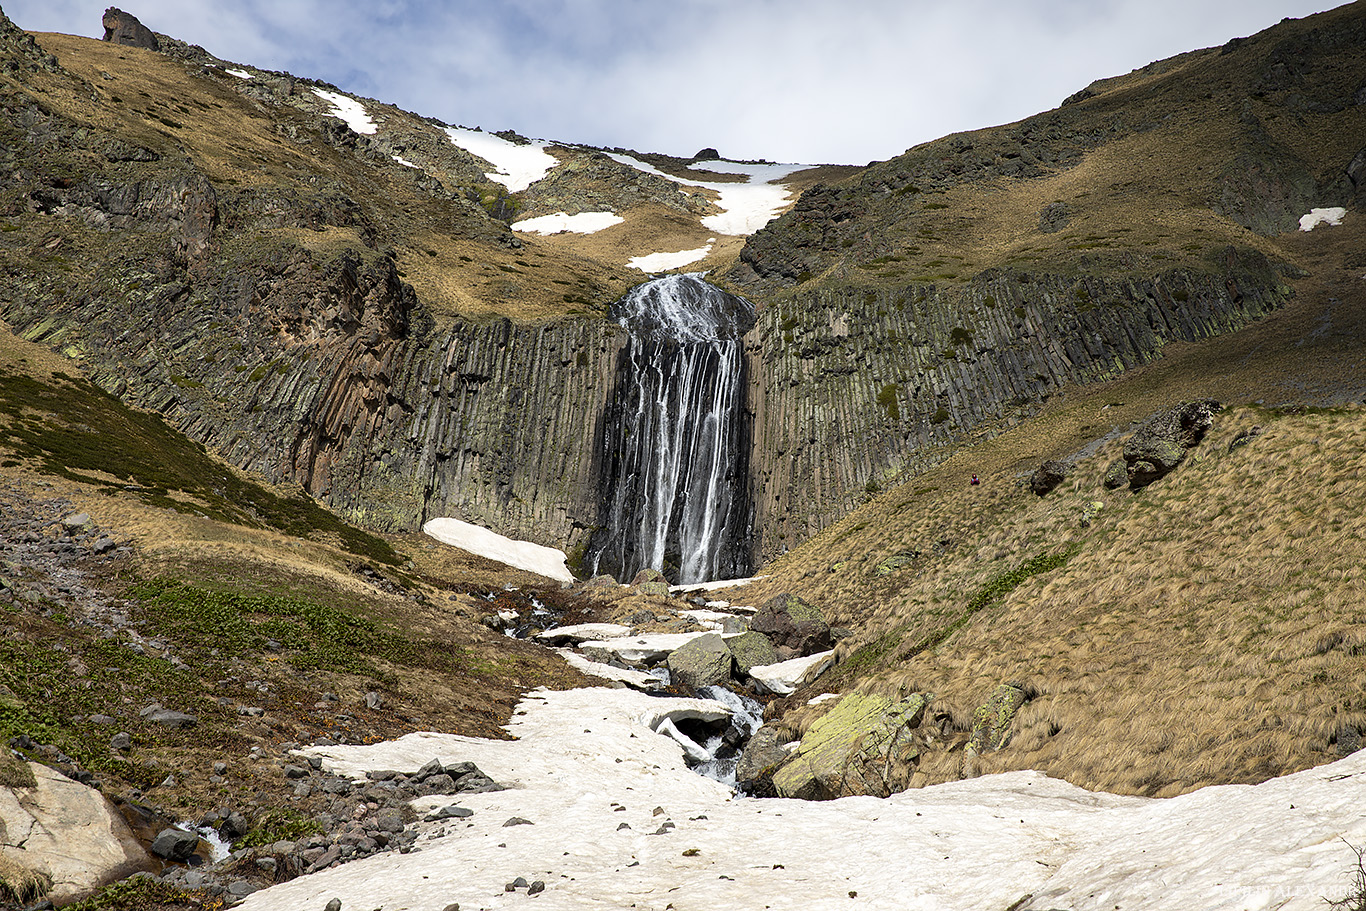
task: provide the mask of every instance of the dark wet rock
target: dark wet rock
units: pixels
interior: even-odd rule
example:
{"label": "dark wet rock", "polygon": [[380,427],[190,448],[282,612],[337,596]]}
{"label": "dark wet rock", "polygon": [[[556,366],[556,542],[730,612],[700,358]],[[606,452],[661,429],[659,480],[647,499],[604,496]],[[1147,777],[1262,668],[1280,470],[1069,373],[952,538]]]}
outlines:
{"label": "dark wet rock", "polygon": [[153,840],[150,847],[152,852],[158,856],[173,861],[183,861],[190,857],[198,846],[199,838],[197,834],[174,828],[168,828],[161,831]]}

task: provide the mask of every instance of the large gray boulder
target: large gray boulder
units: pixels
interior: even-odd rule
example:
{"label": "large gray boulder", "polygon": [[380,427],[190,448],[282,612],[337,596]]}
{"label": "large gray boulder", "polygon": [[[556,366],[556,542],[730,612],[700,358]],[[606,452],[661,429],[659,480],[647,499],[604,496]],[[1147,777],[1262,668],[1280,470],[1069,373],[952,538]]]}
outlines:
{"label": "large gray boulder", "polygon": [[152,862],[116,808],[98,791],[71,780],[41,764],[27,763],[32,783],[0,788],[0,869],[7,870],[6,879],[22,877],[57,905],[74,902],[115,880],[152,867]]}
{"label": "large gray boulder", "polygon": [[809,655],[832,648],[830,627],[818,607],[790,593],[783,593],[765,602],[751,620],[750,630],[765,634],[776,646],[782,659]]}
{"label": "large gray boulder", "polygon": [[1217,401],[1205,400],[1193,402],[1184,402],[1149,419],[1125,444],[1123,451],[1130,488],[1137,490],[1167,475],[1183,461],[1187,451],[1199,444],[1212,425],[1214,416],[1223,408]]}
{"label": "large gray boulder", "polygon": [[928,697],[917,693],[899,701],[866,693],[856,692],[845,695],[827,714],[816,720],[803,736],[798,750],[772,774],[773,789],[779,797],[824,800],[856,795],[885,797],[905,789],[918,763],[922,742],[915,736],[928,704]]}
{"label": "large gray boulder", "polygon": [[734,662],[732,654],[721,635],[713,633],[696,637],[669,654],[667,664],[673,684],[695,688],[720,684],[730,680]]}
{"label": "large gray boulder", "polygon": [[776,664],[779,660],[778,650],[770,639],[761,633],[750,630],[725,641],[734,658],[737,673],[742,676],[748,676],[752,667]]}

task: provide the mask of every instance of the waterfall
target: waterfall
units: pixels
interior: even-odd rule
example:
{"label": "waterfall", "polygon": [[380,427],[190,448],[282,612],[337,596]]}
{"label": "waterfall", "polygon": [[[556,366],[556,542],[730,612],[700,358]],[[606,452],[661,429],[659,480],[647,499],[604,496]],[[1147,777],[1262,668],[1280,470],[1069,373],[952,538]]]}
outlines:
{"label": "waterfall", "polygon": [[671,275],[639,285],[612,306],[611,315],[631,333],[619,360],[615,392],[605,416],[601,472],[605,520],[590,544],[587,559],[594,572],[608,572],[625,581],[643,568],[658,568],[680,584],[747,574],[750,568],[747,538],[750,509],[748,493],[746,383],[741,337],[756,321],[752,304],[702,281],[697,275]]}

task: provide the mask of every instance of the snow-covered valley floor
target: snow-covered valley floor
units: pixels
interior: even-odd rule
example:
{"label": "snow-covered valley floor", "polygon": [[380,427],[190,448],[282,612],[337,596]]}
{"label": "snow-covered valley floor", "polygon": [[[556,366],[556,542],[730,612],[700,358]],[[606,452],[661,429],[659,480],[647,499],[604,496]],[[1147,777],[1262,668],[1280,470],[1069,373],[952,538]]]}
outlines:
{"label": "snow-covered valley floor", "polygon": [[[380,855],[284,883],[248,897],[242,909],[320,909],[335,896],[347,910],[441,911],[456,902],[463,911],[525,907],[547,909],[865,909],[1068,909],[1082,911],[1319,909],[1347,892],[1355,859],[1351,846],[1366,842],[1366,750],[1330,765],[1252,786],[1211,787],[1173,799],[1157,800],[1092,793],[1030,771],[995,775],[903,793],[888,799],[850,798],[825,803],[734,798],[726,787],[686,769],[679,745],[649,727],[672,702],[621,688],[529,693],[508,728],[517,740],[493,741],[422,732],[377,745],[311,748],[337,774],[359,777],[374,769],[414,770],[430,759],[472,762],[509,789],[459,798],[474,816],[426,825],[413,853]],[[546,884],[539,895],[503,889],[518,877]],[[418,811],[447,805],[451,797],[419,798]],[[515,816],[531,823],[505,825]]]}

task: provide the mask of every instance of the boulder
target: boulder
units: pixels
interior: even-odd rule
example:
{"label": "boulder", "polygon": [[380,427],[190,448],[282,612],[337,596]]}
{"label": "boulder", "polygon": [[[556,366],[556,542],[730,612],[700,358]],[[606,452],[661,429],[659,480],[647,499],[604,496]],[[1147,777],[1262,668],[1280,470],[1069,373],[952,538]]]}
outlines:
{"label": "boulder", "polygon": [[721,635],[713,633],[696,637],[668,655],[667,663],[673,684],[694,688],[724,683],[730,679],[734,661],[732,654]]}
{"label": "boulder", "polygon": [[58,905],[77,901],[108,883],[152,866],[152,862],[116,808],[98,791],[71,780],[44,765],[27,763],[33,786],[0,787],[0,873],[6,880],[26,883],[27,892],[42,894]]}
{"label": "boulder", "polygon": [[110,7],[104,12],[102,21],[105,31],[102,41],[159,51],[160,46],[155,34],[134,16],[114,7]]}
{"label": "boulder", "polygon": [[1058,460],[1047,460],[1033,473],[1030,479],[1030,488],[1037,496],[1044,496],[1049,493],[1065,480],[1072,468],[1068,463]]}
{"label": "boulder", "polygon": [[1070,222],[1070,210],[1064,202],[1054,202],[1045,206],[1040,212],[1038,218],[1038,229],[1044,233],[1055,233],[1066,227]]}
{"label": "boulder", "polygon": [[818,607],[790,593],[783,593],[766,601],[751,620],[750,629],[766,635],[778,649],[780,657],[785,659],[825,651],[832,647],[830,628]]}
{"label": "boulder", "polygon": [[743,793],[758,797],[777,797],[773,782],[774,773],[792,755],[786,746],[791,740],[780,728],[766,724],[754,733],[745,747],[736,767],[736,787]]}
{"label": "boulder", "polygon": [[1130,488],[1137,490],[1165,476],[1180,464],[1188,450],[1198,445],[1213,424],[1213,416],[1223,408],[1220,403],[1210,400],[1191,402],[1184,402],[1149,419],[1125,444],[1123,451]]}
{"label": "boulder", "polygon": [[1110,463],[1103,477],[1103,485],[1106,489],[1114,490],[1128,483],[1128,465],[1122,457]]}
{"label": "boulder", "polygon": [[828,713],[813,723],[801,741],[801,746],[772,776],[774,791],[781,797],[822,800],[855,795],[885,796],[906,789],[920,752],[914,729],[919,725],[928,703],[927,697],[918,693],[900,701],[857,691],[844,696]]}
{"label": "boulder", "polygon": [[772,641],[765,635],[751,630],[729,639],[726,643],[734,658],[737,672],[743,676],[748,676],[752,667],[775,664],[779,659],[778,652]]}
{"label": "boulder", "polygon": [[176,862],[184,861],[194,853],[200,840],[198,834],[190,832],[177,828],[166,828],[157,834],[151,844],[151,851],[158,856]]}

